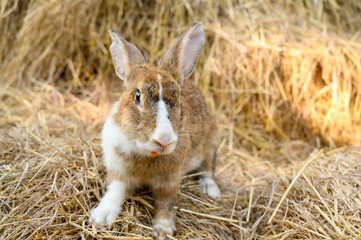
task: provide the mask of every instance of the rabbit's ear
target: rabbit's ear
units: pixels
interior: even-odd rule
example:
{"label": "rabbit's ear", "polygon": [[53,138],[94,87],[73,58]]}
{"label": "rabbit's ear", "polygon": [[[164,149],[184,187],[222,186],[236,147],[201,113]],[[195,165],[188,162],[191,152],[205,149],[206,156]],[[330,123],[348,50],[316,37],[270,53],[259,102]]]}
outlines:
{"label": "rabbit's ear", "polygon": [[145,60],[143,56],[137,47],[127,41],[116,32],[113,30],[109,30],[109,33],[112,40],[112,43],[110,47],[110,51],[113,61],[117,75],[121,79],[125,81],[132,65],[139,64],[144,64]]}
{"label": "rabbit's ear", "polygon": [[189,28],[183,33],[183,35],[174,41],[167,52],[166,52],[162,62],[162,66],[174,76],[180,83],[186,78],[190,76],[193,71],[199,56],[204,43],[204,34],[202,24],[201,22],[196,22]]}

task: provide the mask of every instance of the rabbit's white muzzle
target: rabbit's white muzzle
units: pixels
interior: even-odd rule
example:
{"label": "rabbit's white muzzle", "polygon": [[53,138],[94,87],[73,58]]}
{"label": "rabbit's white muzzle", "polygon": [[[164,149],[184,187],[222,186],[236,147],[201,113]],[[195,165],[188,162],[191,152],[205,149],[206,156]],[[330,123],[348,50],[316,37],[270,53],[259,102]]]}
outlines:
{"label": "rabbit's white muzzle", "polygon": [[[165,103],[161,97],[158,103],[158,109],[157,116],[156,127],[152,136],[151,137],[150,141],[158,148],[158,151],[153,151],[161,154],[168,154],[172,152],[175,148],[178,138],[173,129],[173,128],[172,124],[168,117],[168,114]],[[162,87],[160,87],[160,94],[162,91]]]}

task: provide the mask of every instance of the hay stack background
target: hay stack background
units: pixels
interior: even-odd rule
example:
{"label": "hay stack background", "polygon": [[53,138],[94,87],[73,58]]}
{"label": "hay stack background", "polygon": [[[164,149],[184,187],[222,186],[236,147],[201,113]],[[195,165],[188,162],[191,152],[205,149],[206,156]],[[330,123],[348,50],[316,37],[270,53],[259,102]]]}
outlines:
{"label": "hay stack background", "polygon": [[4,1],[0,5],[0,100],[0,236],[5,239],[64,238],[74,239],[96,237],[110,238],[151,236],[152,199],[148,193],[142,192],[128,199],[123,212],[111,229],[95,229],[87,223],[89,211],[97,204],[105,188],[99,133],[111,103],[121,94],[122,84],[116,77],[108,50],[110,39],[107,33],[108,29],[118,30],[127,39],[139,47],[150,63],[157,64],[172,40],[195,21],[203,21],[207,41],[193,77],[205,94],[208,104],[218,116],[223,141],[219,149],[219,165],[216,173],[224,196],[218,201],[211,201],[199,192],[196,181],[190,177],[185,178],[178,201],[176,238],[200,238],[223,239],[231,238],[288,239],[360,239],[361,179],[360,148],[334,148],[361,144],[361,39],[359,30],[361,26],[361,4],[358,0],[340,1],[331,0],[307,1],[178,1],[172,2],[112,1]]}

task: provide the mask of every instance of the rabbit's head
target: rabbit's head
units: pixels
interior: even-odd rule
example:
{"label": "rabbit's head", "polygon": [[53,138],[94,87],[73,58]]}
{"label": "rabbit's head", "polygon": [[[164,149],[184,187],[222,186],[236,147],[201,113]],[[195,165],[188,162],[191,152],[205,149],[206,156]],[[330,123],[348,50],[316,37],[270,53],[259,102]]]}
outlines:
{"label": "rabbit's head", "polygon": [[166,52],[161,65],[157,67],[152,67],[145,64],[145,60],[142,54],[135,46],[124,39],[117,32],[110,30],[111,42],[110,50],[118,77],[124,81],[125,89],[113,115],[114,120],[119,127],[129,143],[128,151],[145,156],[154,156],[173,153],[176,148],[183,123],[181,119],[182,108],[181,103],[181,87],[184,79],[190,76],[193,70],[198,58],[204,42],[203,28],[201,23],[195,23],[179,38],[174,41],[168,51]]}

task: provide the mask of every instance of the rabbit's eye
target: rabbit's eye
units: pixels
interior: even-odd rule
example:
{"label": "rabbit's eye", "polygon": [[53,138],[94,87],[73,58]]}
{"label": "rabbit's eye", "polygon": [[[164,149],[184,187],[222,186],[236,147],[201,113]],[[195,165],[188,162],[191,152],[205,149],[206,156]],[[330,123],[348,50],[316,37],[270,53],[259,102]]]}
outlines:
{"label": "rabbit's eye", "polygon": [[140,104],[140,100],[141,94],[139,90],[140,89],[135,89],[136,93],[135,99],[135,103]]}

